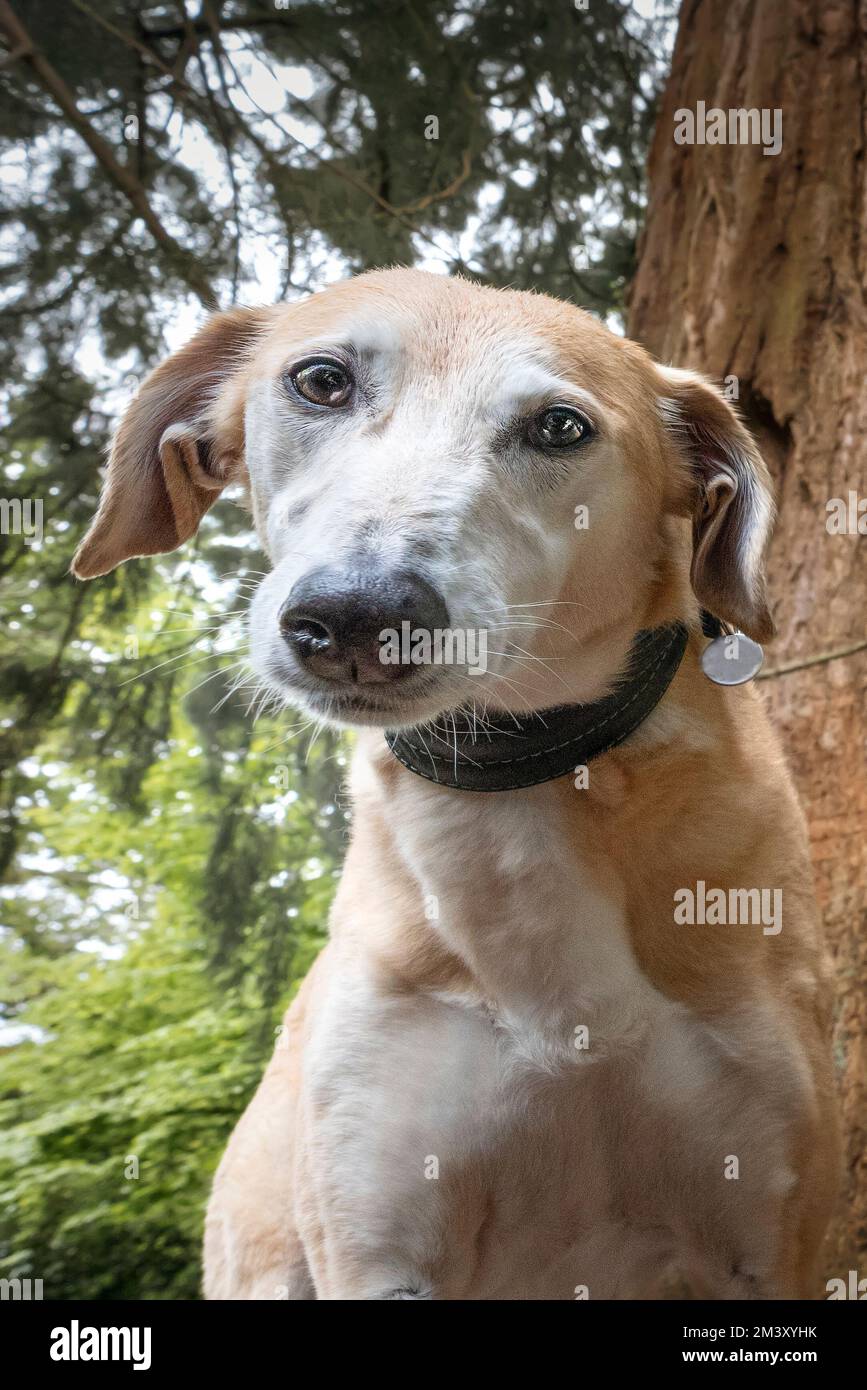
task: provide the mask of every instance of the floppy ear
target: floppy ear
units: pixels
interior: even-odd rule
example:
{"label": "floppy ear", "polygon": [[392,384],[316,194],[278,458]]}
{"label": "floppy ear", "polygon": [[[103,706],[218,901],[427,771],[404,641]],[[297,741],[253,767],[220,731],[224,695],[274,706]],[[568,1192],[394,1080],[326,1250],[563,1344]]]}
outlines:
{"label": "floppy ear", "polygon": [[243,475],[243,429],[220,427],[215,418],[215,402],[226,383],[242,367],[267,320],[268,310],[237,309],[212,316],[192,340],[148,375],[120,422],[112,446],[98,511],[73,560],[72,572],[82,580],[107,573],[128,558],[172,551],[194,534],[202,517],[225,486]]}
{"label": "floppy ear", "polygon": [[775,628],[767,603],[763,562],[775,512],[769,473],[752,437],[718,389],[700,375],[659,366],[664,385],[660,399],[665,424],[677,442],[686,473],[684,507],[693,524],[692,587],[702,607],[760,642],[772,636]]}

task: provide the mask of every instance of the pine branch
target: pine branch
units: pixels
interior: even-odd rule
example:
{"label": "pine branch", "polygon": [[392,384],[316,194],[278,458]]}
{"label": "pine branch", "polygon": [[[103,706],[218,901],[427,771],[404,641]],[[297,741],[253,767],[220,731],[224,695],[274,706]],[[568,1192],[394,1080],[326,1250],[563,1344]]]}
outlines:
{"label": "pine branch", "polygon": [[[286,12],[277,12],[270,16],[241,16],[221,22],[220,29],[226,32],[243,31],[273,27],[296,29],[299,24]],[[202,16],[197,19],[181,25],[147,29],[148,39],[184,39],[191,29],[198,35],[212,37],[213,29],[206,16]]]}
{"label": "pine branch", "polygon": [[196,259],[165,228],[152,207],[143,186],[130,169],[120,162],[109,144],[94,128],[79,108],[73,93],[59,73],[34,44],[29,34],[7,0],[0,0],[0,31],[8,38],[13,53],[17,51],[19,61],[26,63],[39,84],[65,115],[70,125],[89,148],[107,177],[129,202],[143,222],[177,274],[208,310],[216,307],[216,296],[210,284],[202,275]]}

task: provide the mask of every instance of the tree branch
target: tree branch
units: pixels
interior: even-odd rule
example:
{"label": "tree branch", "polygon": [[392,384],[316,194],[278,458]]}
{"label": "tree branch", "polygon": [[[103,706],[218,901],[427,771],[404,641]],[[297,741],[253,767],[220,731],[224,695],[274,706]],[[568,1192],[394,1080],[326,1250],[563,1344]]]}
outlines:
{"label": "tree branch", "polygon": [[813,655],[809,657],[794,660],[771,669],[760,671],[755,679],[770,679],[830,662],[835,661],[867,649],[867,639],[862,639],[839,648]]}
{"label": "tree branch", "polygon": [[425,209],[433,203],[451,198],[467,180],[471,172],[472,164],[471,150],[468,148],[463,151],[461,171],[448,185],[440,190],[427,194],[414,202],[394,209],[394,213],[403,215],[416,213]]}
{"label": "tree branch", "polygon": [[202,275],[196,260],[165,228],[151,206],[143,186],[130,169],[120,162],[109,144],[93,127],[77,105],[74,94],[50,62],[36,47],[7,0],[0,0],[0,29],[9,39],[13,52],[19,50],[19,61],[26,63],[43,89],[61,110],[71,126],[89,148],[108,178],[130,203],[179,276],[207,309],[216,307],[216,296],[210,284]]}
{"label": "tree branch", "polygon": [[[221,22],[221,30],[226,32],[241,31],[275,26],[294,29],[298,27],[297,22],[289,16],[288,12],[277,12],[271,16],[241,16]],[[146,31],[149,38],[158,39],[184,39],[191,29],[197,34],[208,37],[212,36],[213,30],[206,17],[201,17],[186,24],[150,29]]]}

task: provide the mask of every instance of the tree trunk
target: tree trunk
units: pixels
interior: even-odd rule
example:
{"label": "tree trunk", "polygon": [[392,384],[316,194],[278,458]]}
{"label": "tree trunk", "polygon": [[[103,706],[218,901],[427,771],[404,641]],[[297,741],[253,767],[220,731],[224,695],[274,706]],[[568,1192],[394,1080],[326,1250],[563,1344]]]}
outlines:
{"label": "tree trunk", "polygon": [[[737,379],[740,406],[776,479],[779,516],[770,556],[769,579],[779,633],[765,660],[770,669],[852,646],[867,640],[867,539],[856,534],[829,534],[827,503],[855,491],[867,511],[867,190],[864,155],[867,108],[867,7],[853,0],[684,0],[672,66],[649,159],[650,208],[631,297],[629,332],[667,362]],[[853,653],[768,678],[762,686],[807,812],[819,902],[838,975],[837,1055],[846,1137],[845,1196],[829,1244],[825,1277],[867,1270],[867,781],[865,777],[865,698],[867,651],[863,645]],[[778,155],[765,155],[761,144],[677,144],[675,111],[711,107],[782,110],[782,146]]]}

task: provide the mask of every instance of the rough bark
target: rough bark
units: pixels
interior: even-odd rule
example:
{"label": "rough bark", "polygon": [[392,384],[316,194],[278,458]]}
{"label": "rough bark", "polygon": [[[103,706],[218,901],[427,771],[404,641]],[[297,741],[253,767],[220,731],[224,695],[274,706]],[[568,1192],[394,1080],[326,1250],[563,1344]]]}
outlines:
{"label": "rough bark", "polygon": [[[762,445],[777,484],[779,517],[770,555],[769,576],[779,633],[766,658],[772,668],[854,645],[867,637],[867,537],[827,533],[827,500],[867,495],[867,186],[864,155],[867,108],[867,4],[849,0],[684,0],[669,80],[650,155],[650,208],[631,300],[630,332],[664,360],[739,380],[741,408]],[[769,678],[763,685],[808,817],[820,908],[837,969],[839,999],[836,1044],[847,1147],[846,1191],[827,1252],[827,1278],[854,1269],[867,1276],[867,788],[865,761],[867,650]],[[679,145],[674,142],[675,112],[703,101],[709,107],[782,109],[782,152],[766,156],[760,145]]]}

